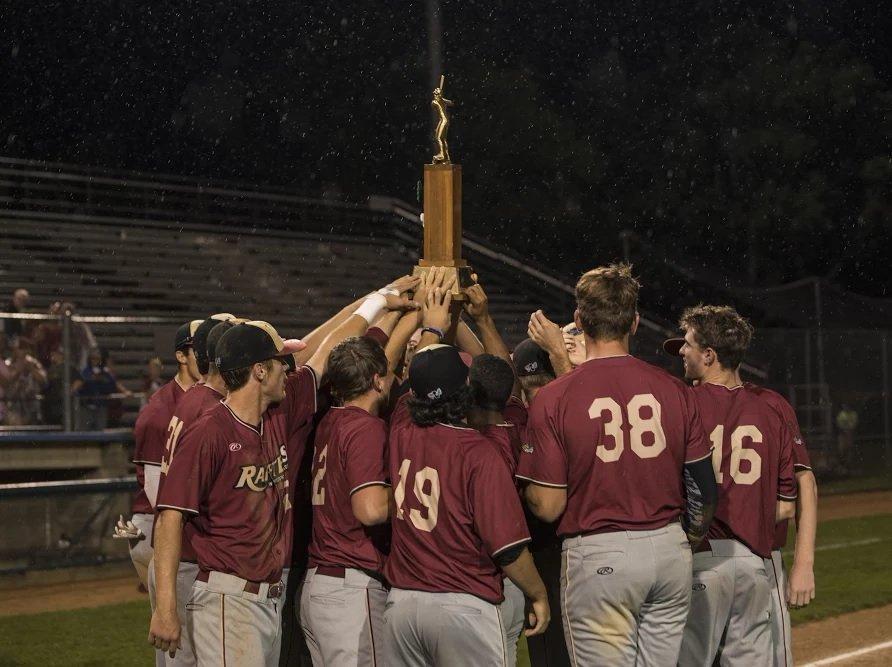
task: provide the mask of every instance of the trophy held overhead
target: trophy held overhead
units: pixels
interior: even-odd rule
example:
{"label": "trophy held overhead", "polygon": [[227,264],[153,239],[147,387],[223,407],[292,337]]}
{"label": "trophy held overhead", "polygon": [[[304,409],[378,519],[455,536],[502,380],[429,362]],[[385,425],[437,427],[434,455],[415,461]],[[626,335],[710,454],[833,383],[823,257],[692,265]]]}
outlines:
{"label": "trophy held overhead", "polygon": [[461,165],[451,163],[447,137],[450,122],[447,110],[455,104],[443,96],[445,76],[441,76],[439,86],[434,90],[431,105],[437,113],[438,119],[434,136],[438,151],[433,157],[432,163],[424,165],[423,197],[424,221],[424,238],[423,257],[414,271],[414,275],[422,275],[432,267],[446,267],[457,274],[453,297],[454,301],[462,301],[466,298],[461,290],[473,284],[471,268],[461,255],[462,248]]}

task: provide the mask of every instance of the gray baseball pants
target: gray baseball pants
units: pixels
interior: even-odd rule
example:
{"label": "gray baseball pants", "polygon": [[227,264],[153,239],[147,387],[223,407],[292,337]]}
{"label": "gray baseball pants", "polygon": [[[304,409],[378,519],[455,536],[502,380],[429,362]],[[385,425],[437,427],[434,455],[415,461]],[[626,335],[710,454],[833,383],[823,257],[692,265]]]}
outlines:
{"label": "gray baseball pants", "polygon": [[384,615],[387,591],[379,581],[357,569],[345,569],[343,578],[317,574],[317,567],[312,567],[306,573],[300,595],[300,620],[314,667],[355,667],[359,665],[384,665],[382,647]]}
{"label": "gray baseball pants", "polygon": [[145,539],[139,540],[129,540],[129,553],[133,564],[142,585],[148,589],[148,574],[149,566],[153,556],[152,540],[154,516],[150,514],[134,514],[131,519],[132,523],[145,535]]}
{"label": "gray baseball pants", "polygon": [[507,576],[504,580],[504,600],[500,606],[500,612],[506,631],[507,659],[508,665],[513,667],[516,663],[518,641],[524,625],[526,598],[524,594]]}
{"label": "gray baseball pants", "polygon": [[384,616],[384,664],[388,667],[465,667],[469,665],[476,667],[507,667],[506,634],[498,606],[469,594],[459,593],[436,593],[392,588],[388,596]]}
{"label": "gray baseball pants", "polygon": [[[186,628],[186,606],[192,595],[192,587],[198,573],[198,568],[197,564],[180,561],[178,569],[176,582],[177,612],[181,627],[181,647],[172,659],[166,651],[156,650],[156,667],[193,667],[196,663],[191,641]],[[148,569],[148,588],[151,607],[154,612],[156,605],[156,585],[154,571],[154,563],[153,560]]]}
{"label": "gray baseball pants", "polygon": [[786,590],[786,576],[782,556],[780,550],[773,550],[771,556],[771,561],[767,563],[769,579],[771,586],[772,644],[774,648],[774,667],[793,667],[791,624],[790,614],[785,600]]}
{"label": "gray baseball pants", "polygon": [[771,585],[766,568],[766,560],[751,552],[749,548],[734,540],[710,540],[711,551],[695,553],[691,605],[678,664],[682,667],[711,666],[720,650],[719,663],[722,667],[762,665],[772,665],[775,653],[771,644]]}
{"label": "gray baseball pants", "polygon": [[624,531],[573,537],[564,540],[561,587],[565,637],[571,662],[575,667],[587,667],[593,665],[644,665],[662,667],[676,664],[691,596],[691,552],[686,536],[677,522],[660,529],[644,531]]}
{"label": "gray baseball pants", "polygon": [[262,583],[258,593],[244,592],[245,580],[232,575],[210,571],[207,582],[196,580],[193,585],[192,596],[186,607],[186,620],[187,632],[193,645],[197,667],[218,667],[223,664],[229,667],[277,667],[280,629],[278,608],[280,600],[268,597],[269,584]]}

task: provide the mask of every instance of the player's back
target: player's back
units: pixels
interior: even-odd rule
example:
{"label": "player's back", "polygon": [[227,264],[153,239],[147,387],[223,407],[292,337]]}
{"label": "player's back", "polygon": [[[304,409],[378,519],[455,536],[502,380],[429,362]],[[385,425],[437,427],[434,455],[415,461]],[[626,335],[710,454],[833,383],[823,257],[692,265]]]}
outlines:
{"label": "player's back", "polygon": [[796,498],[792,456],[793,435],[775,405],[756,387],[745,385],[732,388],[710,383],[704,383],[692,389],[699,407],[703,425],[713,447],[713,465],[720,491],[716,514],[708,533],[709,539],[736,539],[764,558],[769,557],[774,536],[777,499],[792,500]]}
{"label": "player's back", "polygon": [[545,485],[567,486],[567,507],[557,528],[560,535],[658,529],[678,519],[684,509],[683,464],[704,458],[709,454],[689,388],[666,372],[629,355],[589,360],[542,389],[531,406],[528,432],[531,448],[546,450],[532,453],[526,466],[522,457],[520,476]]}
{"label": "player's back", "polygon": [[494,603],[502,600],[501,576],[491,557],[509,547],[529,540],[518,496],[509,470],[499,451],[499,447],[473,428],[442,424],[426,427],[416,426],[408,416],[404,400],[391,420],[388,461],[397,511],[392,523],[391,552],[385,567],[385,576],[395,588],[436,592],[468,593]]}

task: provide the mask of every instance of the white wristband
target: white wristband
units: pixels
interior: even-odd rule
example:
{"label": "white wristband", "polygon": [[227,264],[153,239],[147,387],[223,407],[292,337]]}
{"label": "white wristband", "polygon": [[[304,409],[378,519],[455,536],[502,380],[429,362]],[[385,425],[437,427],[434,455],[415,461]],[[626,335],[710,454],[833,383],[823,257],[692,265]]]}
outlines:
{"label": "white wristband", "polygon": [[396,289],[389,285],[380,289],[375,293],[386,296],[390,295],[398,296],[400,292]]}
{"label": "white wristband", "polygon": [[375,293],[366,298],[359,307],[352,314],[361,316],[370,324],[377,319],[386,306],[386,296]]}

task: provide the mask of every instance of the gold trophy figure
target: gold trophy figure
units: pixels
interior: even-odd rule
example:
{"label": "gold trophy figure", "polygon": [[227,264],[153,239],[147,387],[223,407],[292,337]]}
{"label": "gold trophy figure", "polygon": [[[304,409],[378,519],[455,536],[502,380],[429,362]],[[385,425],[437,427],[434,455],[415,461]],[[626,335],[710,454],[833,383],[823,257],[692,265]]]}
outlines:
{"label": "gold trophy figure", "polygon": [[444,86],[445,77],[441,74],[439,87],[435,88],[433,92],[433,98],[431,105],[437,112],[439,119],[435,132],[435,137],[439,151],[433,158],[433,164],[450,164],[451,162],[448,146],[446,138],[449,125],[449,119],[447,113],[447,107],[455,106],[453,102],[443,97],[442,93]]}

